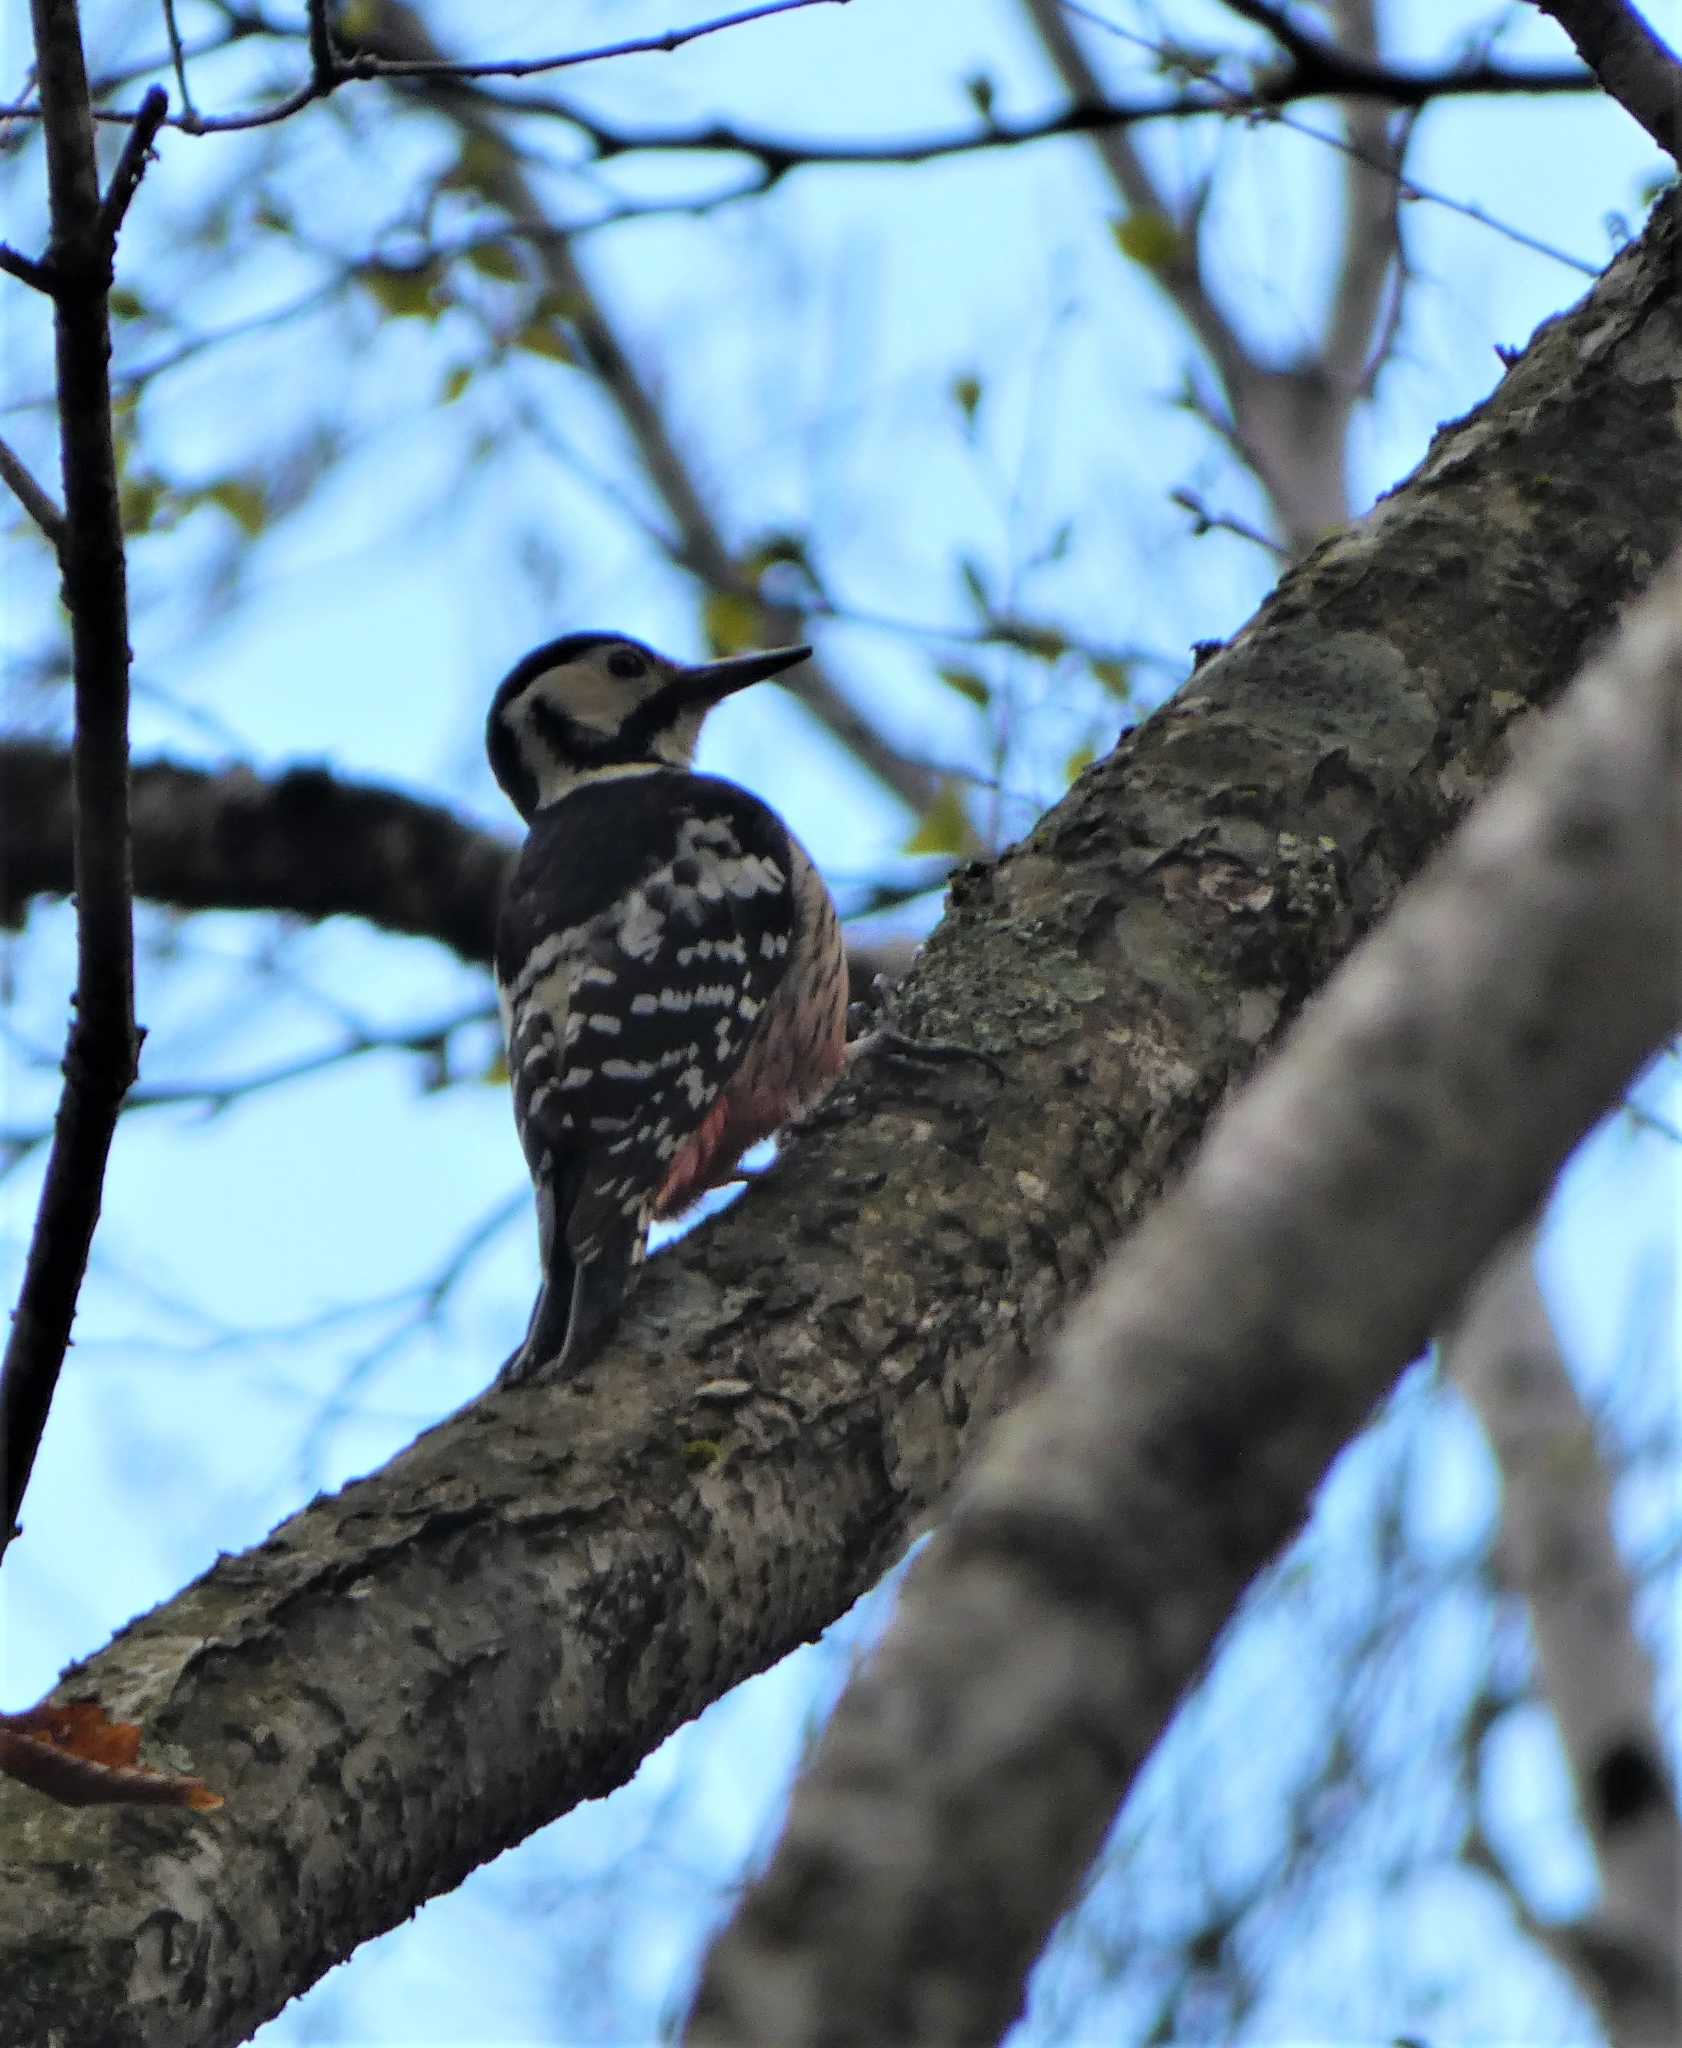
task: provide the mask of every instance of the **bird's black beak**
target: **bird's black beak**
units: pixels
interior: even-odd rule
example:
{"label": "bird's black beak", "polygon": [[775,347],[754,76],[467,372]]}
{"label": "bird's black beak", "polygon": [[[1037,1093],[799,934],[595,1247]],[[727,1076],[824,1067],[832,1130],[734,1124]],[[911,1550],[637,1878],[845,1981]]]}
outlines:
{"label": "bird's black beak", "polygon": [[813,650],[810,646],[799,645],[736,655],[682,670],[677,680],[684,698],[709,708],[740,689],[782,673],[810,657]]}

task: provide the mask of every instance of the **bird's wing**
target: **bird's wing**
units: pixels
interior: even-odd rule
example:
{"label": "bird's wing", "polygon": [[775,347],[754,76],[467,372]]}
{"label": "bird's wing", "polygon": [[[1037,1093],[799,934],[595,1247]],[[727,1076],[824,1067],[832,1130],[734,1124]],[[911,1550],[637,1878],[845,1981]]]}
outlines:
{"label": "bird's wing", "polygon": [[557,1228],[580,1263],[599,1257],[610,1240],[632,1236],[631,1256],[639,1256],[650,1207],[674,1155],[701,1124],[745,1055],[759,1017],[787,968],[796,918],[786,835],[756,798],[714,778],[648,776],[613,785],[610,804],[593,802],[589,784],[538,815],[516,870],[499,928],[497,964],[518,1125],[533,1179],[555,1190]]}

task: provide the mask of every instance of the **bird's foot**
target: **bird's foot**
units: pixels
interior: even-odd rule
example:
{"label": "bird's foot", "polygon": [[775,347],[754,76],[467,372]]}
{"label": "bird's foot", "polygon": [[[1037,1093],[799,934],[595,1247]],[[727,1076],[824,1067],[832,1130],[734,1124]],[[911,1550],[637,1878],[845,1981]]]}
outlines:
{"label": "bird's foot", "polygon": [[933,1064],[968,1060],[983,1064],[1001,1083],[1007,1078],[1004,1066],[997,1056],[979,1047],[957,1040],[910,1037],[891,1024],[883,1022],[873,1026],[851,1042],[848,1048],[849,1065],[861,1058],[875,1055]]}

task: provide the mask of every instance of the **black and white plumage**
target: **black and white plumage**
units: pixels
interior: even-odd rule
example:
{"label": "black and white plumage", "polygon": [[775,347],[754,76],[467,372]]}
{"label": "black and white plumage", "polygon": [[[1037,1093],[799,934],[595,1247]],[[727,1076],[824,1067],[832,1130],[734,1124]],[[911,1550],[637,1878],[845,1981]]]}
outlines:
{"label": "black and white plumage", "polygon": [[835,907],[807,855],[775,813],[741,787],[689,769],[703,717],[724,695],[790,667],[810,650],[791,648],[685,668],[618,634],[572,634],[528,655],[499,686],[487,724],[491,765],[530,826],[501,914],[495,955],[517,1125],[536,1194],[543,1283],[525,1341],[503,1372],[511,1380],[582,1365],[610,1331],[654,1218],[673,1215],[730,1175],[743,1152],[820,1094],[844,1063],[846,963]]}

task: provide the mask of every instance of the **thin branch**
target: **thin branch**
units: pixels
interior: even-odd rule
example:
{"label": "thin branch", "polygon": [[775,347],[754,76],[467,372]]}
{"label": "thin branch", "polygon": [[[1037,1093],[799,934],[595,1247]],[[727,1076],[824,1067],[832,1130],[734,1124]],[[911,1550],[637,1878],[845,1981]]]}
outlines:
{"label": "thin branch", "polygon": [[346,68],[359,77],[437,76],[455,79],[518,78],[634,55],[674,51],[705,36],[816,5],[847,5],[849,0],[763,0],[763,4],[721,15],[688,27],[551,57],[474,63],[442,58],[378,59],[351,57]]}
{"label": "thin branch", "polygon": [[335,45],[329,16],[330,0],[308,0],[308,22],[307,31],[313,79],[322,94],[329,92],[345,74]]}
{"label": "thin branch", "polygon": [[1263,29],[1298,64],[1310,69],[1341,70],[1347,62],[1346,53],[1294,26],[1283,8],[1268,4],[1266,0],[1223,0],[1228,11]]}
{"label": "thin branch", "polygon": [[[1122,102],[1098,97],[1016,124],[996,118],[967,130],[874,143],[821,142],[764,134],[716,122],[691,129],[642,130],[618,127],[570,102],[539,94],[482,93],[485,105],[501,113],[553,116],[580,128],[604,156],[635,152],[736,153],[757,158],[774,180],[792,169],[828,165],[911,164],[1156,121],[1269,112],[1302,100],[1335,95],[1416,110],[1443,98],[1572,94],[1595,91],[1594,75],[1576,65],[1513,70],[1482,63],[1427,72],[1381,69],[1328,76],[1279,70],[1256,80],[1250,89],[1224,87],[1216,94],[1200,86],[1174,97]],[[406,76],[448,81],[472,90],[485,68],[440,59],[409,63],[366,54],[341,60],[340,83]],[[325,95],[313,79],[278,101],[248,113],[209,117],[182,113],[166,123],[196,135],[242,131],[281,123]],[[26,100],[0,109],[0,119],[36,118],[40,107]],[[137,110],[95,109],[97,121],[130,122]],[[575,63],[613,52],[595,52],[557,62]]]}
{"label": "thin branch", "polygon": [[1682,164],[1682,62],[1628,0],[1532,0],[1532,4],[1558,22],[1610,97],[1635,119],[1671,158]]}
{"label": "thin branch", "polygon": [[[197,136],[233,132],[281,123],[348,81],[395,77],[434,77],[455,80],[526,77],[635,55],[672,52],[706,36],[817,5],[847,5],[849,0],[775,0],[661,33],[539,58],[459,62],[440,57],[389,59],[362,52],[338,53],[331,34],[324,0],[310,0],[308,31],[312,70],[308,81],[270,106],[249,113],[206,117],[187,109],[169,123]],[[26,103],[0,110],[0,118],[28,117],[41,109]],[[134,119],[133,114],[99,110],[95,119]]]}
{"label": "thin branch", "polygon": [[[187,51],[180,34],[176,16],[176,0],[163,0],[163,9],[171,63],[184,115],[197,116],[189,85],[187,69]],[[97,96],[101,88],[97,82],[93,89]],[[147,72],[141,71],[135,75],[145,76]]]}
{"label": "thin branch", "polygon": [[[1368,75],[1353,72],[1334,86],[1322,75],[1280,71],[1258,79],[1247,89],[1217,82],[1208,74],[1181,95],[1126,101],[1111,99],[1095,86],[1065,107],[1016,123],[996,116],[970,129],[877,142],[815,141],[761,133],[714,121],[685,129],[639,129],[618,125],[573,103],[548,95],[482,94],[487,104],[502,112],[553,116],[580,128],[603,156],[642,152],[728,152],[752,156],[777,172],[805,166],[915,163],[1153,121],[1217,114],[1254,114],[1333,94],[1413,110],[1440,98],[1589,92],[1596,86],[1592,75],[1575,65],[1514,71],[1482,63],[1417,73],[1373,67]],[[395,68],[376,61],[371,76],[389,75]],[[1086,16],[1100,26],[1115,29],[1098,16]]]}
{"label": "thin branch", "polygon": [[1213,531],[1224,531],[1256,545],[1271,554],[1275,559],[1288,562],[1291,558],[1291,550],[1267,534],[1232,515],[1218,513],[1209,509],[1199,495],[1188,488],[1180,487],[1169,492],[1170,501],[1188,513],[1194,521],[1192,531],[1196,538]]}
{"label": "thin branch", "polygon": [[[1408,177],[1401,181],[1401,198],[1439,205],[1591,278],[1601,274],[1595,265],[1495,217],[1474,203],[1459,200]],[[1274,93],[1257,99],[1221,86],[1221,106],[1207,109],[1241,115],[1266,115],[1283,128],[1338,151],[1359,162],[1370,161],[1355,143],[1298,122],[1282,109],[1284,104]],[[1061,0],[1064,9],[1113,36],[1154,49],[1154,45],[1077,0]],[[1571,73],[1578,80],[1577,89],[1588,89],[1593,83],[1590,73]],[[1426,102],[1396,98],[1397,106],[1421,106]],[[1344,88],[1345,97],[1359,96],[1353,88]],[[1371,166],[1383,170],[1382,162]],[[1042,0],[1030,0],[1036,7]]]}
{"label": "thin branch", "polygon": [[[727,540],[637,361],[625,345],[565,231],[553,229],[491,102],[429,68],[437,61],[429,55],[419,84],[408,88],[472,136],[491,145],[477,180],[483,195],[510,218],[537,250],[545,288],[555,302],[567,307],[585,360],[619,414],[643,468],[669,513],[677,534],[669,544],[673,557],[713,590],[739,587],[743,577]],[[798,699],[859,762],[910,809],[920,814],[938,793],[934,782],[862,715],[820,663],[813,661],[803,679]],[[418,20],[405,12],[388,22],[380,61],[409,61],[409,51],[433,48]],[[759,599],[769,640],[798,639],[802,631],[800,608]]]}
{"label": "thin branch", "polygon": [[50,297],[54,289],[54,278],[49,266],[26,255],[4,242],[0,242],[0,270]]}
{"label": "thin branch", "polygon": [[128,770],[128,608],[109,382],[109,304],[113,227],[125,202],[114,181],[111,210],[101,200],[87,77],[75,0],[32,0],[38,83],[45,135],[64,498],[61,562],[71,628],[75,717],[73,760],[78,963],[74,1013],[64,1059],[65,1082],[22,1283],[0,1373],[0,1437],[5,1454],[0,1483],[0,1553],[11,1539],[64,1359],[101,1200],[105,1169],[119,1108],[137,1070],[139,1045],[133,1010],[133,942]]}
{"label": "thin branch", "polygon": [[[282,1089],[372,1055],[398,1053],[424,1058],[437,1068],[437,1085],[446,1085],[452,1077],[445,1071],[449,1042],[456,1033],[476,1025],[494,1026],[497,1013],[490,999],[433,1022],[387,1032],[358,1028],[347,1032],[341,1041],[242,1075],[220,1080],[169,1082],[132,1088],[123,1103],[123,1116],[160,1108],[197,1108],[211,1118],[256,1095]],[[49,1134],[46,1128],[11,1126],[0,1130],[0,1149],[21,1152],[41,1144]]]}
{"label": "thin branch", "polygon": [[64,543],[64,514],[5,439],[0,438],[0,481],[4,481],[56,551],[62,555]]}
{"label": "thin branch", "polygon": [[199,1107],[214,1115],[251,1096],[284,1087],[373,1054],[401,1053],[443,1063],[451,1037],[475,1025],[495,1025],[497,1014],[494,1004],[487,1000],[430,1023],[387,1032],[368,1030],[348,1034],[341,1042],[228,1080],[158,1084],[134,1089],[127,1099],[124,1112],[165,1107]]}
{"label": "thin branch", "polygon": [[133,126],[126,140],[100,208],[99,225],[108,247],[113,250],[124,218],[142,177],[158,132],[168,112],[168,96],[161,87],[153,86],[144,96]]}

